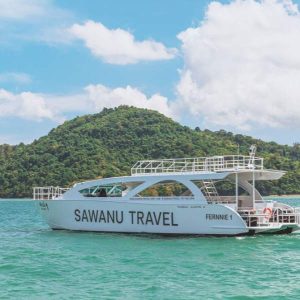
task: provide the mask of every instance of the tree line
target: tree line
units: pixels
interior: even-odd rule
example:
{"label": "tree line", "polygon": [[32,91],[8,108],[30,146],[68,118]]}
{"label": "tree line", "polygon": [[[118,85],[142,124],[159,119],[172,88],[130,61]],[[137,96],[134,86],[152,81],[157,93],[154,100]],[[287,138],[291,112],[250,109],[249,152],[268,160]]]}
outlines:
{"label": "tree line", "polygon": [[113,109],[105,109],[100,113],[78,117],[65,123],[50,131],[48,135],[40,138],[27,145],[22,143],[16,146],[0,145],[0,198],[32,197],[32,186],[70,186],[75,182],[102,177],[120,176],[130,174],[130,168],[137,160],[146,159],[174,158],[234,154],[240,153],[247,156],[250,145],[257,144],[257,155],[263,157],[266,168],[286,170],[287,174],[279,181],[260,182],[257,187],[263,195],[274,194],[300,194],[300,146],[298,142],[291,146],[278,144],[274,142],[267,142],[247,136],[233,133],[222,130],[215,132],[198,128],[193,129],[183,126],[169,118],[155,111],[124,106]]}

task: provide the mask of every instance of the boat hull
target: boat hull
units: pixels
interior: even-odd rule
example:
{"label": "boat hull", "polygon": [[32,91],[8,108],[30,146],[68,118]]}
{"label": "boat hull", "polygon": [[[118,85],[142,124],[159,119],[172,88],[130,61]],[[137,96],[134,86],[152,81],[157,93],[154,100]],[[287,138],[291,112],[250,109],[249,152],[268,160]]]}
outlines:
{"label": "boat hull", "polygon": [[139,203],[98,200],[39,200],[38,205],[39,209],[45,220],[52,229],[60,229],[84,231],[138,233],[172,234],[228,236],[243,235],[248,234],[249,230],[241,217],[232,208],[222,205],[202,204],[188,203],[184,204],[180,203]]}
{"label": "boat hull", "polygon": [[235,236],[261,234],[287,234],[299,230],[299,224],[282,224],[274,223],[267,227],[248,227],[239,214],[234,210],[226,205],[216,204],[206,204],[184,203],[157,203],[148,203],[128,201],[88,200],[41,200],[37,201],[39,210],[47,223],[52,229],[60,229],[78,231],[109,232],[126,233],[149,233],[171,235],[197,235],[204,236],[208,235],[215,236]]}

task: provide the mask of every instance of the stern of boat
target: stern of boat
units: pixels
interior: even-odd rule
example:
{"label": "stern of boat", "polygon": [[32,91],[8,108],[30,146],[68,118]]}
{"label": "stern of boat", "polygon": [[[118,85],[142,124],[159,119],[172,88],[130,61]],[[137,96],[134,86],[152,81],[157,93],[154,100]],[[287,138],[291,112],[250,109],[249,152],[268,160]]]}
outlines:
{"label": "stern of boat", "polygon": [[263,208],[249,210],[245,210],[239,211],[239,213],[245,222],[250,232],[257,234],[280,234],[291,233],[295,231],[300,230],[300,208],[295,208],[285,205],[280,206],[274,206],[272,209],[270,206],[266,206]]}

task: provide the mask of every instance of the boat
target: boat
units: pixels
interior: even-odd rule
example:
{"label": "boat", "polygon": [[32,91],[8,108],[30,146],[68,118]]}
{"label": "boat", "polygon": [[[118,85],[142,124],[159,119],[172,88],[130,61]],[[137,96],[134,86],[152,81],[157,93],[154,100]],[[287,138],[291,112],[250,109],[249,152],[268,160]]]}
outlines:
{"label": "boat", "polygon": [[[258,181],[273,180],[278,180],[284,175],[285,171],[265,169],[263,158],[255,156],[255,146],[251,146],[250,155],[230,155],[176,159],[144,160],[136,162],[131,169],[131,175],[119,177],[105,178],[77,183],[71,188],[50,187],[34,187],[33,196],[43,217],[52,229],[83,231],[131,233],[145,233],[170,235],[227,236],[235,236],[261,234],[275,234],[290,233],[300,229],[300,208],[295,208],[287,204],[272,200],[267,200],[262,197],[256,187]],[[220,187],[223,183],[231,186],[231,194],[220,193]],[[174,186],[177,193],[162,194],[157,192],[167,191]]]}

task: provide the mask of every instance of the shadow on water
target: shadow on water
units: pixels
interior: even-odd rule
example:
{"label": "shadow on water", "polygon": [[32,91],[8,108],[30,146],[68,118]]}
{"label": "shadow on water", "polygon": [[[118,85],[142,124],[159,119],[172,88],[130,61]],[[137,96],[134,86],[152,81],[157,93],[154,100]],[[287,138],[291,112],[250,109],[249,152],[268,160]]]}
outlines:
{"label": "shadow on water", "polygon": [[295,236],[299,237],[300,231],[294,232],[290,234],[280,235],[273,234],[267,235],[262,235],[226,236],[216,236],[202,235],[180,234],[167,234],[145,233],[134,233],[112,232],[84,231],[67,230],[61,229],[57,230],[53,230],[49,228],[48,230],[42,229],[39,233],[43,234],[65,236],[82,236],[91,237],[114,238],[121,238],[140,240],[148,240],[167,241],[165,240],[174,241],[182,241],[186,240],[190,241],[195,240],[195,241],[208,240],[216,240],[220,241],[225,240],[245,240],[262,239],[275,238],[280,236],[285,237],[291,237]]}

